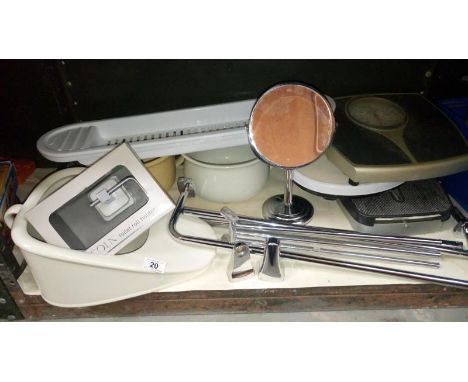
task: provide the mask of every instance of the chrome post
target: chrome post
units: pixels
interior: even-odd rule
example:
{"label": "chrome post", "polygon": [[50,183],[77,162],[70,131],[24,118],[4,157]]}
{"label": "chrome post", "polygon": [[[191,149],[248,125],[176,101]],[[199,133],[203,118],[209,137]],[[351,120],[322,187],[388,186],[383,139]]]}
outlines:
{"label": "chrome post", "polygon": [[262,266],[259,272],[259,279],[265,281],[280,281],[284,279],[284,273],[281,267],[280,256],[280,242],[277,238],[271,237],[266,240],[264,253]]}
{"label": "chrome post", "polygon": [[284,204],[286,209],[289,210],[293,202],[293,192],[292,194],[293,186],[293,174],[292,170],[287,170],[285,171],[286,175],[286,181],[284,195]]}
{"label": "chrome post", "polygon": [[252,261],[249,247],[244,243],[238,242],[233,245],[232,255],[229,263],[227,275],[230,282],[234,282],[246,279],[255,276],[255,270]]}

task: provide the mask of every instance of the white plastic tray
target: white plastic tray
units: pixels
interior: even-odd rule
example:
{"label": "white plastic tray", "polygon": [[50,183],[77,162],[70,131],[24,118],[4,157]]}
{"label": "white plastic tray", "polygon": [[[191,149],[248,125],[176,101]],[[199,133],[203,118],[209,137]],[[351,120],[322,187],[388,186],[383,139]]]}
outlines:
{"label": "white plastic tray", "polygon": [[248,143],[246,128],[255,99],[216,105],[126,117],[78,123],[57,128],[46,133],[37,141],[37,148],[44,157],[55,162],[66,162],[77,161],[87,166],[122,142],[129,142],[141,159],[146,159],[163,156],[180,154],[241,145]]}

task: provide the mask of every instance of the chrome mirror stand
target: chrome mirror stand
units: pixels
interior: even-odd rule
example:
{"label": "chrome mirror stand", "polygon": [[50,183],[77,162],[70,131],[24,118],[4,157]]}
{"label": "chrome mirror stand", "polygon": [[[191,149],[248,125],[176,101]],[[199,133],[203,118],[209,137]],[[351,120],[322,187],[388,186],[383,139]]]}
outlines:
{"label": "chrome mirror stand", "polygon": [[276,221],[292,224],[306,224],[312,218],[314,211],[312,204],[304,198],[297,195],[293,195],[293,170],[287,169],[286,171],[286,181],[284,195],[278,194],[266,200],[263,205],[262,210],[263,217],[266,219]]}

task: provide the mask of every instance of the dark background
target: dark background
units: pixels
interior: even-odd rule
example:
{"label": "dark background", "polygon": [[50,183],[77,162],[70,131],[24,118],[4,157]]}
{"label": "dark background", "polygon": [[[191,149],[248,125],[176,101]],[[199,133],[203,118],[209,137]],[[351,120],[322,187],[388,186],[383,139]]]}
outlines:
{"label": "dark background", "polygon": [[116,117],[254,98],[276,83],[287,81],[301,81],[312,85],[332,97],[366,93],[393,92],[421,92],[431,99],[443,98],[468,95],[468,60],[462,60],[0,60],[0,155],[18,159],[33,159],[41,166],[53,165],[40,156],[35,147],[37,139],[48,130],[74,122]]}

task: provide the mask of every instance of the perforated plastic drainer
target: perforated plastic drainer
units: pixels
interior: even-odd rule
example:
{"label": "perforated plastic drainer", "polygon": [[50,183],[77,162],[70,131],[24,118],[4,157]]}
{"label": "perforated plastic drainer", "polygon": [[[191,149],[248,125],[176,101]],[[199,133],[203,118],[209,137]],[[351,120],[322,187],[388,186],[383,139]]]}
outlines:
{"label": "perforated plastic drainer", "polygon": [[141,159],[146,159],[168,155],[173,155],[248,144],[246,128],[254,100],[249,100],[217,105],[149,114],[68,125],[48,132],[39,139],[37,146],[42,155],[50,160],[58,162],[78,161],[83,164],[90,164],[119,144],[129,142]]}

